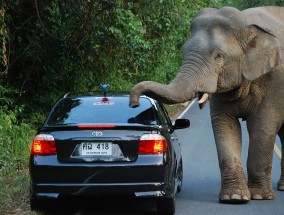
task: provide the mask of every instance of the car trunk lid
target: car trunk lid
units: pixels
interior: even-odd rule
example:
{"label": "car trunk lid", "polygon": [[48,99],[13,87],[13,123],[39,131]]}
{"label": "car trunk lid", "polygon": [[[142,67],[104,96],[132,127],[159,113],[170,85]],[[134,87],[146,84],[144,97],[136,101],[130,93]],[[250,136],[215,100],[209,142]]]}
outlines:
{"label": "car trunk lid", "polygon": [[125,124],[80,124],[78,125],[57,126],[49,127],[44,127],[39,131],[42,133],[49,133],[54,137],[57,151],[57,157],[60,162],[76,162],[80,163],[85,162],[87,163],[92,162],[132,162],[136,160],[138,156],[138,150],[140,138],[145,133],[159,133],[159,126],[155,125]]}

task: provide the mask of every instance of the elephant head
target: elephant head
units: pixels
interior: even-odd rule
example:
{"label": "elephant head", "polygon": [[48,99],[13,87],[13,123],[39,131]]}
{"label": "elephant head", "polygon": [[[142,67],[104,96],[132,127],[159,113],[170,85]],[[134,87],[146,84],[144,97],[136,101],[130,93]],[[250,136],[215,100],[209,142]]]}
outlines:
{"label": "elephant head", "polygon": [[[279,43],[277,37],[277,32],[273,32],[268,26],[263,26],[258,20],[257,13],[252,18],[246,17],[244,13],[234,8],[229,7],[225,7],[220,9],[206,8],[199,11],[193,20],[190,26],[191,36],[186,42],[183,47],[183,61],[179,72],[173,81],[167,85],[165,85],[150,81],[139,82],[132,90],[130,94],[130,106],[133,107],[139,106],[139,96],[143,94],[165,103],[170,104],[185,102],[197,97],[201,97],[208,94],[224,93],[240,87],[245,80],[251,81],[270,71],[271,69],[279,64],[281,59],[279,48]],[[207,99],[203,97],[201,103]]]}

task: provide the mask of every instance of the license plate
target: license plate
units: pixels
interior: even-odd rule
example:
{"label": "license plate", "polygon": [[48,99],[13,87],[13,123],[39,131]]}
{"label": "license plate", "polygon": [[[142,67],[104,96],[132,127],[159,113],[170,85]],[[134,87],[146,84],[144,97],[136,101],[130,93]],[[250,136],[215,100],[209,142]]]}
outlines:
{"label": "license plate", "polygon": [[90,155],[97,156],[112,155],[112,143],[111,143],[105,142],[107,143],[82,143],[81,146],[81,155],[83,156]]}

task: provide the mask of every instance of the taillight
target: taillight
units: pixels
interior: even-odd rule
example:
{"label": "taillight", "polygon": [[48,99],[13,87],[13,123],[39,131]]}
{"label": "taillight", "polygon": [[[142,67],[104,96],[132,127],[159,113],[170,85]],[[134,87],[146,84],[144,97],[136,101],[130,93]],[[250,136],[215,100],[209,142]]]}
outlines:
{"label": "taillight", "polygon": [[37,134],[32,143],[32,154],[35,155],[50,155],[55,154],[57,153],[55,143],[54,137],[52,135],[48,134]]}
{"label": "taillight", "polygon": [[167,148],[167,144],[166,140],[162,135],[156,134],[143,134],[140,139],[139,148],[139,154],[156,154],[165,152]]}

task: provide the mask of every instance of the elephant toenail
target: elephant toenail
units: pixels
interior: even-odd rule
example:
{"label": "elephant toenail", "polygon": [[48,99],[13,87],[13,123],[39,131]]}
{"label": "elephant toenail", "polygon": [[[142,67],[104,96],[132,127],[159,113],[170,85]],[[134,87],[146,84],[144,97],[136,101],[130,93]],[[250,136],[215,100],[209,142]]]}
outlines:
{"label": "elephant toenail", "polygon": [[243,195],[242,198],[243,200],[248,201],[249,201],[249,197],[247,195]]}
{"label": "elephant toenail", "polygon": [[268,200],[273,200],[274,198],[274,196],[268,196]]}
{"label": "elephant toenail", "polygon": [[278,188],[278,190],[283,191],[284,191],[284,185],[280,185]]}
{"label": "elephant toenail", "polygon": [[259,194],[255,195],[251,198],[257,200],[262,200],[264,198]]}
{"label": "elephant toenail", "polygon": [[241,200],[241,196],[237,194],[233,194],[231,198],[233,200]]}
{"label": "elephant toenail", "polygon": [[221,197],[223,198],[221,200],[223,201],[230,200],[230,199],[229,195],[225,195]]}

